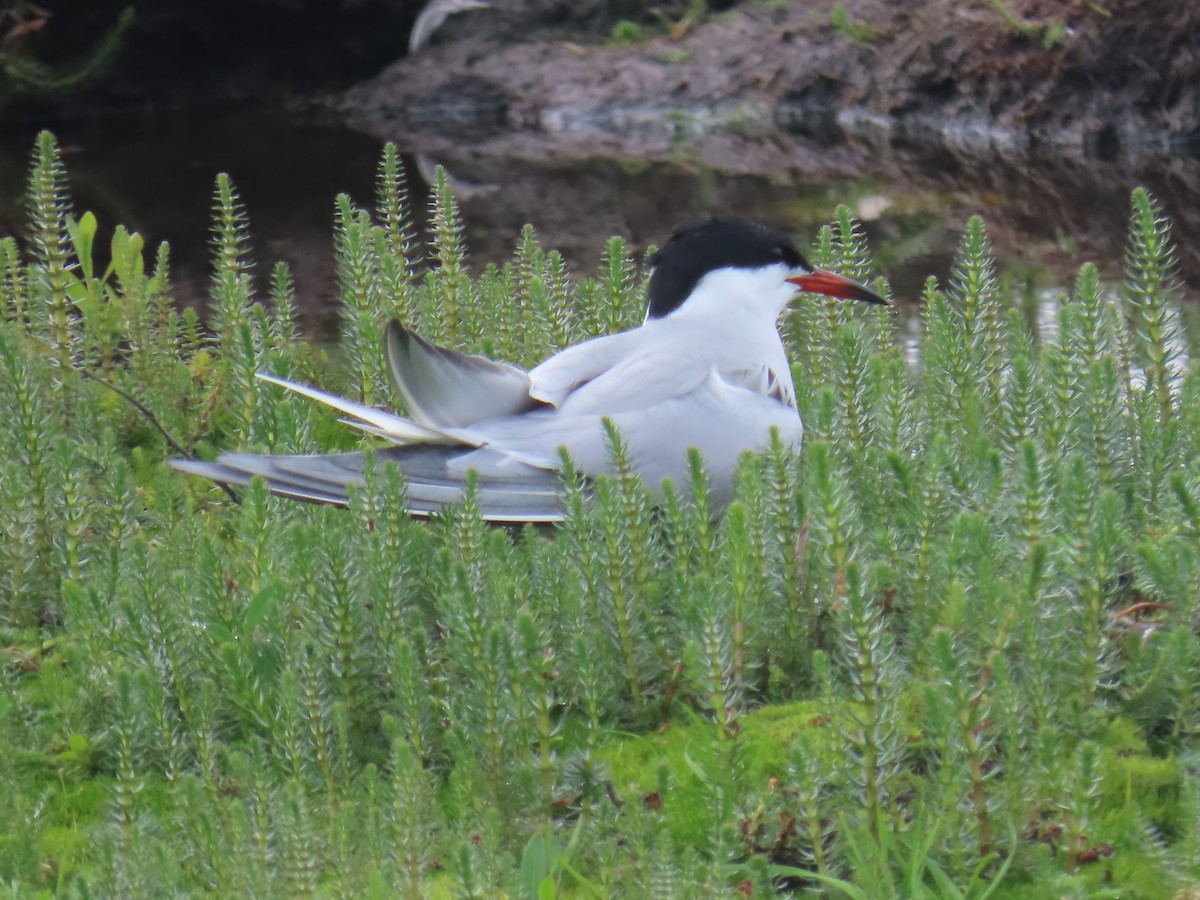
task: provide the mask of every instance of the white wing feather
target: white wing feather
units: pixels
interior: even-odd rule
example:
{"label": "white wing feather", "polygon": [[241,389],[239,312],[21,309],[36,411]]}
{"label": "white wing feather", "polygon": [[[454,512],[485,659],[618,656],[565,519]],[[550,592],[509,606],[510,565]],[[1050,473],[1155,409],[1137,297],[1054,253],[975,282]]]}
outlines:
{"label": "white wing feather", "polygon": [[425,443],[457,443],[457,439],[451,438],[442,431],[418,424],[402,417],[340,397],[321,390],[274,376],[260,371],[257,376],[260,380],[282,387],[290,391],[317,401],[347,415],[371,425],[389,435],[389,439],[396,443],[418,442]]}

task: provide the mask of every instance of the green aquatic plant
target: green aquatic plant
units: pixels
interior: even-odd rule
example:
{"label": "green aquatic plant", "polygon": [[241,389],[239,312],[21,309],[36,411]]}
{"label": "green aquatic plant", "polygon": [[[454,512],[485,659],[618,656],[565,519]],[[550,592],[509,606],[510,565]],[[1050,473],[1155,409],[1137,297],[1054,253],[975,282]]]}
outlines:
{"label": "green aquatic plant", "polygon": [[[1045,322],[1028,322],[996,273],[982,221],[968,223],[949,284],[925,286],[917,347],[901,351],[893,313],[800,296],[785,326],[808,440],[802,455],[777,443],[739,468],[734,502],[722,518],[711,513],[702,458],[659,499],[628,474],[586,485],[564,459],[564,524],[552,530],[487,529],[470,494],[449,516],[417,523],[402,515],[405,485],[393,467],[370,464],[346,511],[280,502],[256,482],[233,496],[167,471],[166,457],[228,450],[333,451],[356,440],[326,411],[252,377],[262,368],[386,403],[376,336],[391,315],[456,346],[528,365],[563,345],[637,323],[645,287],[626,245],[611,240],[595,277],[578,279],[526,228],[510,263],[473,273],[446,178],[435,185],[429,242],[417,236],[394,146],[385,149],[372,206],[338,197],[334,226],[345,341],[331,352],[300,341],[293,276],[279,264],[260,299],[250,278],[249,227],[229,178],[216,181],[210,328],[172,303],[168,249],[149,254],[135,234],[74,212],[53,136],[41,135],[32,158],[29,246],[0,236],[0,392],[12,401],[0,428],[0,620],[0,775],[9,814],[0,825],[0,877],[14,894],[115,895],[639,896],[770,895],[825,887],[856,896],[1171,896],[1196,884],[1200,737],[1200,376],[1177,322],[1169,228],[1149,194],[1134,193],[1126,284],[1107,286],[1088,265]],[[842,209],[812,247],[811,258],[864,280],[875,274],[860,226]],[[94,265],[98,241],[113,245],[111,270]],[[629,472],[626,448],[612,432],[617,472]]]}
{"label": "green aquatic plant", "polygon": [[829,13],[831,25],[836,32],[851,41],[864,44],[871,44],[878,40],[878,35],[875,30],[868,25],[852,20],[842,3],[835,3],[831,8]]}
{"label": "green aquatic plant", "polygon": [[[1005,0],[987,0],[987,5],[996,12],[1013,33],[1040,40],[1046,49],[1052,49],[1061,41],[1067,30],[1068,22],[1061,20],[1052,20],[1047,23],[1037,23],[1026,20],[1010,9]],[[1099,7],[1093,6],[1095,12]]]}
{"label": "green aquatic plant", "polygon": [[31,3],[18,2],[7,5],[0,13],[0,78],[0,108],[14,99],[60,94],[74,89],[97,77],[109,65],[120,49],[124,35],[134,21],[134,7],[128,7],[122,10],[113,24],[98,36],[95,42],[81,58],[68,64],[51,65],[41,60],[23,45],[22,35],[34,34],[45,26],[52,14]]}

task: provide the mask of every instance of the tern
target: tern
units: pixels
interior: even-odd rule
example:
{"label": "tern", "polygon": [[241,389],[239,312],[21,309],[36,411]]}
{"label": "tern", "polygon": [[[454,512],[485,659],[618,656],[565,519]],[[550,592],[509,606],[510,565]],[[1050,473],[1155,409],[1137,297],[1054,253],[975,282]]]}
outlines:
{"label": "tern", "polygon": [[[393,319],[385,329],[387,373],[408,414],[407,418],[262,373],[259,378],[335,408],[347,423],[392,444],[375,452],[377,466],[394,462],[406,480],[408,513],[420,518],[463,501],[469,472],[475,472],[475,500],[484,519],[498,523],[553,523],[563,519],[560,448],[565,448],[579,473],[588,478],[615,474],[606,420],[618,430],[634,472],[654,491],[668,478],[680,484],[689,476],[688,449],[700,450],[715,509],[731,501],[735,468],[743,452],[764,450],[776,429],[784,443],[799,449],[803,430],[789,364],[777,322],[799,291],[880,304],[887,302],[870,288],[836,273],[811,267],[784,232],[742,219],[718,218],[676,231],[651,258],[647,317],[641,326],[567,347],[531,370],[433,345]],[[347,505],[349,486],[363,484],[363,454],[276,456],[233,453],[212,461],[174,460],[173,468],[238,486],[260,476],[275,494],[318,503]]]}

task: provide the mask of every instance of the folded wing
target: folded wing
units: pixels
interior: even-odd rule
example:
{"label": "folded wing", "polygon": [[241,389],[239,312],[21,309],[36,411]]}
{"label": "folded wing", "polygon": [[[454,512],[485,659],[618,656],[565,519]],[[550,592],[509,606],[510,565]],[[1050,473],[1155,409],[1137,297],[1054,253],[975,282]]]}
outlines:
{"label": "folded wing", "polygon": [[416,423],[436,428],[467,426],[482,420],[517,415],[542,405],[530,395],[531,382],[528,374],[517,367],[437,346],[428,342],[393,319],[388,322],[385,334],[385,354],[390,381]]}

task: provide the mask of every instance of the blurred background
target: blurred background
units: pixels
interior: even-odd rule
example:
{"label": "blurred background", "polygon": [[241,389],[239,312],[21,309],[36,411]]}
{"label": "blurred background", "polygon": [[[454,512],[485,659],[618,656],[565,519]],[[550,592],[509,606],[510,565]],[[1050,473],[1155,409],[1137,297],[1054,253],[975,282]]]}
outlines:
{"label": "blurred background", "polygon": [[879,266],[900,298],[916,299],[927,276],[948,277],[960,227],[972,213],[985,216],[1001,270],[1033,291],[1068,284],[1079,262],[1094,260],[1109,278],[1119,278],[1130,189],[1145,184],[1174,219],[1183,296],[1195,297],[1200,286],[1200,46],[1200,13],[1154,0],[1072,3],[1019,0],[914,0],[910,3],[670,0],[654,4],[617,0],[432,0],[281,0],[28,3],[0,2],[0,234],[22,235],[28,155],[38,129],[53,129],[61,143],[77,210],[92,209],[105,229],[120,223],[172,248],[172,269],[179,302],[203,308],[207,291],[209,205],[215,173],[229,172],[244,201],[262,277],[279,258],[292,265],[308,332],[333,338],[336,315],[331,243],[334,197],[342,191],[369,207],[382,143],[391,140],[404,152],[414,210],[420,220],[436,165],[445,165],[461,205],[473,266],[504,262],[526,222],[581,275],[593,271],[606,238],[620,234],[638,252],[663,241],[676,225],[710,214],[738,214],[785,226],[805,244],[844,202],[863,220]]}

